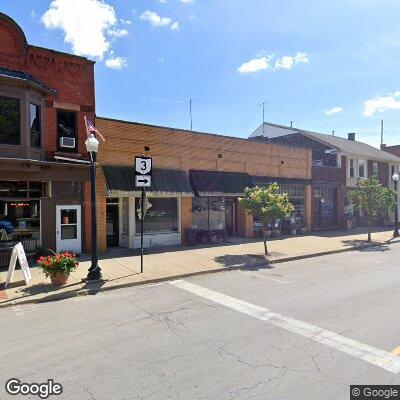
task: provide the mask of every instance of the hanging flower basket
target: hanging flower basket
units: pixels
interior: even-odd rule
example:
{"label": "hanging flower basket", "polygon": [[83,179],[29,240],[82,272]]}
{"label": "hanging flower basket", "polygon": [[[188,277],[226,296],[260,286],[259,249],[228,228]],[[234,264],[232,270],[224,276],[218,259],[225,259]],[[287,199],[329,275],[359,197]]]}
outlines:
{"label": "hanging flower basket", "polygon": [[46,278],[50,277],[51,281],[54,285],[59,286],[65,285],[67,281],[70,274],[75,271],[79,264],[76,258],[75,254],[67,252],[47,256],[43,256],[38,259],[37,262],[38,267],[41,268],[46,277]]}

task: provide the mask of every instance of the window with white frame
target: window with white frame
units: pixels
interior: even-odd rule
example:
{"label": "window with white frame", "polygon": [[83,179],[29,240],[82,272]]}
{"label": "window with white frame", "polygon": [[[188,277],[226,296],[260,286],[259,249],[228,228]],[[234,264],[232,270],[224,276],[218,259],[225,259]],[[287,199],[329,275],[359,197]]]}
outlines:
{"label": "window with white frame", "polygon": [[359,161],[358,159],[358,177],[363,178],[365,177],[365,172],[366,174],[365,167],[365,160],[360,159]]}
{"label": "window with white frame", "polygon": [[351,158],[349,160],[349,169],[348,176],[351,178],[355,177],[354,162],[354,160],[355,159]]}

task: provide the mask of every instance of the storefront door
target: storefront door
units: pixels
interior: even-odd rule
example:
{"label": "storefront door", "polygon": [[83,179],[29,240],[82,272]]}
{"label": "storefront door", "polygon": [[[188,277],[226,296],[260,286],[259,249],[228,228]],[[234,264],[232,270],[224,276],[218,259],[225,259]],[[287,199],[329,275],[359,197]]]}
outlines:
{"label": "storefront door", "polygon": [[107,243],[107,247],[115,247],[119,246],[119,207],[118,203],[114,204],[106,204],[106,229]]}
{"label": "storefront door", "polygon": [[76,253],[81,253],[81,205],[56,205],[56,246],[58,252],[63,251],[70,251]]}
{"label": "storefront door", "polygon": [[231,201],[226,200],[225,211],[225,226],[226,232],[228,236],[235,236],[236,232],[235,231],[235,204]]}

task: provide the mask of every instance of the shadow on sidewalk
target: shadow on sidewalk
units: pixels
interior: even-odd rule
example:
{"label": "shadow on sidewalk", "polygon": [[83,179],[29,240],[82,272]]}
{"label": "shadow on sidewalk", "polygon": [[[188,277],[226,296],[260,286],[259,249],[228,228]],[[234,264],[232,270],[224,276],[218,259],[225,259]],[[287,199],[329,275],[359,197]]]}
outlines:
{"label": "shadow on sidewalk", "polygon": [[381,252],[390,251],[390,248],[388,244],[385,244],[377,242],[368,242],[365,240],[343,240],[342,242],[344,246],[348,246],[353,248],[354,251],[365,252]]}
{"label": "shadow on sidewalk", "polygon": [[226,255],[214,257],[214,261],[218,263],[227,268],[231,268],[233,267],[244,270],[272,269],[273,267],[266,258],[262,255],[253,254],[233,255],[226,254]]}

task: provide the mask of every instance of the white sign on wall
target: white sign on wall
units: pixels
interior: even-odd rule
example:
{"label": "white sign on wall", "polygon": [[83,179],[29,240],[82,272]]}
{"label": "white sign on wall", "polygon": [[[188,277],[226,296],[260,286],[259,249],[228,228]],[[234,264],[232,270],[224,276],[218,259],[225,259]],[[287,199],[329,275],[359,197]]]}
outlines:
{"label": "white sign on wall", "polygon": [[31,278],[31,273],[25,252],[22,243],[19,242],[13,249],[12,252],[5,284],[5,288],[11,282],[14,274],[17,258],[22,269],[23,274],[26,285],[30,282]]}

